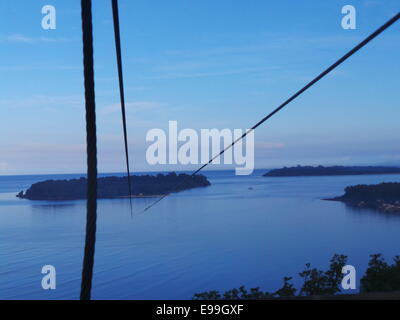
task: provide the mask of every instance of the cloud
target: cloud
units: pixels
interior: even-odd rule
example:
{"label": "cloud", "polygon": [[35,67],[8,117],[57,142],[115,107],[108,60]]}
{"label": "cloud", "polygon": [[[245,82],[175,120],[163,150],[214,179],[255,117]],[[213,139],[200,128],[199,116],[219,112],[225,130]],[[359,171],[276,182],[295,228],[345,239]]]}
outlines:
{"label": "cloud", "polygon": [[322,49],[341,47],[356,43],[360,37],[353,35],[339,35],[333,34],[322,37],[313,35],[283,34],[260,33],[257,41],[253,39],[250,43],[238,46],[221,46],[166,50],[165,53],[169,58],[169,60],[181,60],[174,63],[169,62],[165,64],[155,67],[153,75],[149,75],[148,79],[175,79],[215,77],[267,72],[282,69],[280,65],[272,65],[267,62],[268,57],[275,59],[275,55],[280,55],[282,50],[294,50],[317,51]]}
{"label": "cloud", "polygon": [[7,65],[0,65],[0,70],[3,71],[19,71],[38,70],[52,70],[73,71],[82,71],[84,67],[80,66],[66,65],[60,65],[59,63],[55,62],[54,63],[38,64],[39,63],[33,64],[29,64]]}
{"label": "cloud", "polygon": [[56,43],[67,42],[71,41],[70,39],[57,37],[58,38],[41,37],[37,38],[36,37],[35,41],[40,42]]}
{"label": "cloud", "polygon": [[193,61],[184,61],[182,62],[172,63],[168,63],[164,65],[159,66],[155,69],[158,71],[169,72],[179,70],[183,71],[186,70],[193,70],[209,66],[209,63]]}
{"label": "cloud", "polygon": [[[129,102],[125,104],[127,111],[131,110],[134,111],[148,111],[152,110],[165,106],[165,104],[149,101],[138,101],[136,102]],[[118,112],[120,112],[121,108],[121,107],[120,103],[115,103],[102,107],[104,108],[100,108],[99,113],[102,115],[107,115],[112,114]]]}
{"label": "cloud", "polygon": [[33,38],[31,38],[24,36],[20,34],[12,34],[14,35],[7,36],[6,39],[9,42],[26,43],[33,43]]}
{"label": "cloud", "polygon": [[0,173],[6,173],[8,167],[8,163],[3,161],[1,161],[0,164]]}
{"label": "cloud", "polygon": [[29,143],[20,143],[17,145],[10,145],[7,149],[9,153],[23,154],[27,154],[31,155],[34,154],[39,155],[55,153],[60,154],[60,153],[64,154],[78,154],[76,153],[84,154],[86,151],[86,144],[76,144],[54,143],[39,143],[31,142]]}
{"label": "cloud", "polygon": [[221,71],[209,72],[185,72],[167,73],[156,76],[150,77],[152,79],[171,79],[192,78],[198,78],[211,77],[224,76],[244,74],[252,73],[256,73],[279,69],[276,67],[249,67],[247,68],[242,68],[230,69]]}
{"label": "cloud", "polygon": [[265,54],[269,54],[271,50],[288,49],[293,49],[297,50],[301,48],[318,48],[335,47],[338,45],[346,45],[354,43],[360,40],[360,37],[355,35],[345,35],[329,34],[322,36],[318,36],[307,34],[274,34],[261,32],[258,36],[256,40],[252,39],[250,43],[238,46],[219,46],[203,48],[190,49],[170,49],[165,51],[165,54],[172,57],[189,58],[220,57],[244,55]]}
{"label": "cloud", "polygon": [[[193,62],[186,62],[176,65],[178,71],[186,71],[190,68],[194,69],[197,66],[207,66],[220,71],[222,65],[230,69],[236,69],[227,65],[230,62],[242,61],[246,63],[258,63],[259,67],[264,62],[271,66],[270,62],[286,52],[281,50],[296,50],[301,58],[318,54],[320,50],[332,49],[339,50],[345,49],[356,44],[362,39],[362,35],[356,34],[342,34],[332,33],[321,36],[308,33],[304,34],[292,33],[293,34],[283,33],[260,32],[248,38],[247,43],[240,45],[215,46],[213,47],[206,46],[194,48],[173,49],[173,48],[165,50],[164,53],[171,59],[187,59]],[[392,43],[394,39],[390,39],[387,43]],[[175,65],[166,65],[170,68]],[[279,69],[276,65],[274,69]],[[231,38],[234,39],[234,33]]]}
{"label": "cloud", "polygon": [[280,149],[285,147],[285,145],[283,143],[279,142],[256,142],[255,144],[255,148],[258,149]]}
{"label": "cloud", "polygon": [[136,91],[134,92],[145,91],[150,90],[150,87],[142,86],[133,86],[131,87],[127,87],[127,89],[125,90],[130,91]]}
{"label": "cloud", "polygon": [[382,5],[381,1],[371,0],[366,0],[368,1],[364,1],[363,4],[366,7],[374,7]]}
{"label": "cloud", "polygon": [[0,164],[0,174],[4,175],[35,173],[48,173],[83,172],[85,167],[86,147],[84,143],[64,143],[60,142],[54,143],[42,143],[25,141],[21,143],[6,145],[1,145],[0,152],[0,158],[4,159]]}
{"label": "cloud", "polygon": [[217,47],[202,49],[176,49],[166,50],[166,55],[185,57],[206,57],[224,55],[230,54],[247,53],[262,52],[267,50],[269,46],[262,44],[261,45],[257,44],[248,44],[250,45],[236,46],[225,46]]}
{"label": "cloud", "polygon": [[82,106],[84,103],[84,98],[78,95],[64,96],[35,95],[30,97],[9,99],[0,100],[0,107],[8,107],[19,108],[39,106],[44,107],[56,107],[60,105],[78,106]]}
{"label": "cloud", "polygon": [[2,40],[7,42],[14,43],[22,43],[26,44],[41,43],[55,43],[66,42],[70,41],[70,40],[66,38],[62,38],[38,37],[31,37],[16,33],[17,34],[12,34],[5,37],[4,36]]}
{"label": "cloud", "polygon": [[[193,48],[190,47],[164,50],[164,53],[168,59],[158,66],[156,61],[152,63],[152,67],[150,72],[144,76],[145,80],[204,78],[258,73],[264,75],[265,73],[283,69],[281,65],[271,64],[271,61],[282,54],[282,50],[302,50],[300,57],[315,54],[312,52],[317,52],[322,49],[333,48],[341,48],[358,42],[360,37],[356,35],[345,35],[329,34],[323,37],[312,34],[273,34],[269,32],[260,32],[256,38],[253,36],[249,38],[247,44],[239,45],[216,46],[212,47],[208,46]],[[137,59],[138,64],[141,59]]]}

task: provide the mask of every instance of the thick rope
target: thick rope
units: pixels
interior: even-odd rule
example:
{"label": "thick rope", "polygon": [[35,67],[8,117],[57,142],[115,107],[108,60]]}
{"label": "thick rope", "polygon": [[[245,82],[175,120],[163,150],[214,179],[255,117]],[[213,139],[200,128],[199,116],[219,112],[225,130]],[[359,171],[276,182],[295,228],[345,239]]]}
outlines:
{"label": "thick rope", "polygon": [[83,43],[83,51],[85,99],[86,113],[87,149],[87,211],[86,234],[83,264],[80,299],[83,300],[90,300],[91,296],[91,290],[95,250],[96,234],[97,204],[97,150],[95,102],[93,59],[93,46],[92,21],[91,0],[81,0]]}
{"label": "thick rope", "polygon": [[131,214],[132,216],[132,193],[130,171],[129,157],[128,146],[127,127],[126,122],[126,111],[125,106],[124,87],[123,77],[122,60],[121,49],[120,34],[119,21],[118,4],[118,0],[112,0],[112,6],[114,27],[115,41],[116,52],[118,69],[119,85],[120,93],[121,107],[123,127],[124,138],[125,152],[126,164],[128,181],[129,195]]}

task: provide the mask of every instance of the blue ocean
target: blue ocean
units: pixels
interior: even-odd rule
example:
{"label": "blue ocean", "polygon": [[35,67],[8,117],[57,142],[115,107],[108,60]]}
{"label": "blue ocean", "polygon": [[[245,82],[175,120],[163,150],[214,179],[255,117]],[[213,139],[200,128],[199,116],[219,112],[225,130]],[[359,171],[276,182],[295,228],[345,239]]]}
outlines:
{"label": "blue ocean", "polygon": [[[321,199],[341,195],[347,185],[400,181],[400,175],[379,175],[312,177],[263,177],[264,170],[257,170],[250,176],[235,176],[233,171],[204,171],[212,185],[170,195],[149,211],[141,211],[155,199],[147,198],[133,199],[133,215],[130,214],[129,199],[98,200],[98,224],[92,299],[191,299],[195,293],[211,290],[226,290],[243,285],[273,292],[280,287],[284,276],[292,276],[296,287],[302,284],[298,275],[307,263],[320,268],[327,268],[330,259],[334,253],[349,255],[348,263],[356,267],[358,280],[366,269],[370,254],[381,253],[389,260],[400,253],[400,215],[382,213],[367,209],[356,209],[339,202],[327,201]],[[15,198],[16,194],[36,182],[49,179],[68,179],[83,175],[29,175],[23,176],[0,176],[0,299],[79,299],[86,216],[86,201],[33,201]],[[56,269],[56,290],[43,290],[41,284],[42,277],[41,270],[44,265],[53,265]]]}

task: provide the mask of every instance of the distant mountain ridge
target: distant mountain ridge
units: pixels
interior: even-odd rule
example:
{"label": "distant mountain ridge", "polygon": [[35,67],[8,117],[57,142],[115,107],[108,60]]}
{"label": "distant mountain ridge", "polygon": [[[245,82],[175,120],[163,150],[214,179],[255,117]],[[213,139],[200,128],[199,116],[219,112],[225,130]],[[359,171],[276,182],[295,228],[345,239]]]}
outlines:
{"label": "distant mountain ridge", "polygon": [[[211,184],[204,175],[199,175],[177,174],[173,172],[168,174],[146,175],[131,176],[132,192],[132,196],[137,197],[142,197],[157,196],[199,187],[205,187]],[[21,191],[16,197],[32,200],[78,200],[87,198],[87,179],[83,177],[79,179],[63,180],[48,180],[36,183],[26,190],[26,192]],[[111,176],[107,177],[98,178],[98,198],[120,198],[129,197],[128,181],[126,176],[122,177]]]}
{"label": "distant mountain ridge", "polygon": [[302,176],[326,176],[349,175],[355,175],[378,174],[400,174],[400,167],[373,166],[331,166],[327,167],[321,166],[297,166],[295,167],[286,167],[279,169],[275,169],[271,170],[263,175],[267,177],[279,177]]}

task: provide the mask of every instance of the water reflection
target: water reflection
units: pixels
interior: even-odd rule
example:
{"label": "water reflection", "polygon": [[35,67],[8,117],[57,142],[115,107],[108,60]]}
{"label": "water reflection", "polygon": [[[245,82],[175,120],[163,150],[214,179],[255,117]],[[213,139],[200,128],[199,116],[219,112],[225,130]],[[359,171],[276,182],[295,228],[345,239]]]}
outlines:
{"label": "water reflection", "polygon": [[[359,275],[365,270],[371,253],[381,253],[388,257],[399,255],[400,229],[400,216],[367,209],[352,208],[340,202],[319,200],[341,195],[346,186],[360,183],[370,184],[385,181],[399,181],[400,176],[314,177],[299,178],[264,178],[259,170],[255,175],[246,178],[236,177],[233,172],[207,173],[212,186],[171,195],[150,210],[131,217],[128,199],[98,200],[98,224],[93,299],[190,299],[194,293],[212,290],[225,290],[242,285],[273,291],[282,285],[282,277],[288,275],[296,276],[308,261],[318,268],[324,269],[334,252],[349,255],[349,263],[355,266]],[[79,297],[80,280],[86,218],[86,201],[40,202],[16,199],[15,194],[22,188],[13,182],[8,186],[5,179],[0,179],[0,189],[16,193],[0,194],[0,299],[14,298],[33,299],[74,299]],[[41,267],[46,263],[57,267],[57,290],[47,292],[41,289]],[[139,212],[154,199],[133,199],[134,213]],[[35,177],[17,180],[24,186],[37,181]]]}
{"label": "water reflection", "polygon": [[400,213],[392,212],[388,212],[381,210],[370,208],[361,208],[357,206],[347,203],[343,203],[346,209],[347,213],[359,216],[360,218],[365,217],[372,217],[379,218],[387,220],[400,220]]}
{"label": "water reflection", "polygon": [[67,210],[74,207],[83,205],[81,204],[83,203],[77,203],[74,201],[69,201],[71,202],[53,203],[46,203],[38,204],[32,203],[31,206],[32,207],[32,211],[44,211],[49,210],[53,211],[60,210]]}

